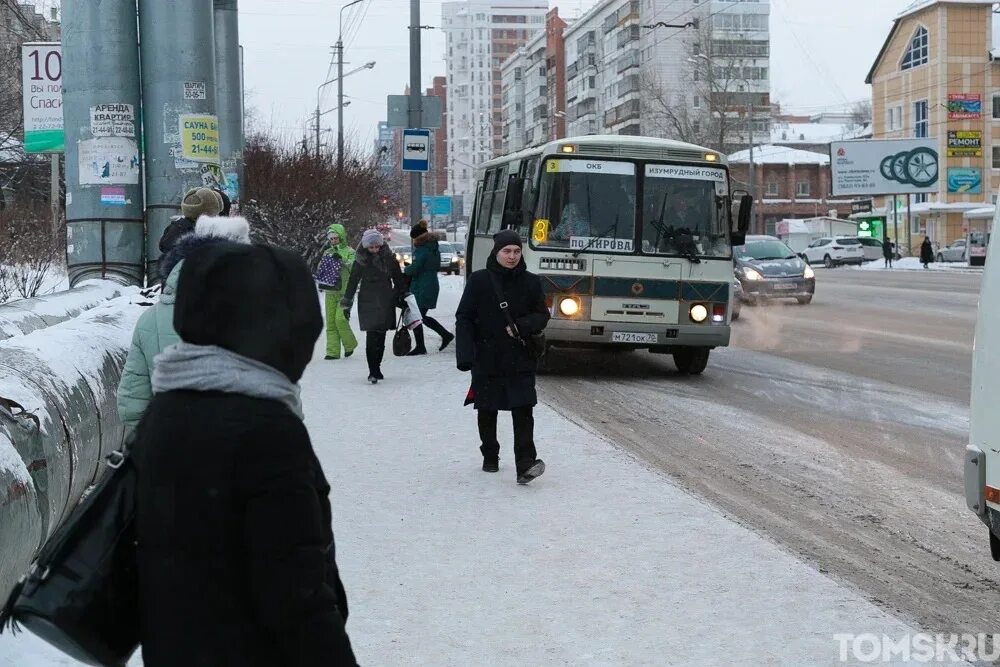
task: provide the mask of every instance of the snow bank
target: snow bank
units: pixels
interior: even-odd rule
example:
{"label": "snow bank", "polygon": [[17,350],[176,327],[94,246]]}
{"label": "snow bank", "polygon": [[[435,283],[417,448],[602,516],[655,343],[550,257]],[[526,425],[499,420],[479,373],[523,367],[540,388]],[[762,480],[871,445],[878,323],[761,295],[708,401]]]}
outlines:
{"label": "snow bank", "polygon": [[81,313],[122,295],[138,293],[136,288],[125,288],[115,282],[94,280],[85,282],[73,290],[63,291],[30,299],[12,301],[0,306],[0,340],[29,333],[75,317]]}
{"label": "snow bank", "polygon": [[[925,271],[923,265],[918,257],[907,257],[894,261],[892,269],[885,268],[883,260],[879,260],[868,262],[859,267],[852,267],[853,270],[874,271],[904,270],[905,271]],[[927,270],[940,271],[974,273],[982,273],[983,267],[970,267],[964,263],[939,263],[935,262],[930,264]]]}

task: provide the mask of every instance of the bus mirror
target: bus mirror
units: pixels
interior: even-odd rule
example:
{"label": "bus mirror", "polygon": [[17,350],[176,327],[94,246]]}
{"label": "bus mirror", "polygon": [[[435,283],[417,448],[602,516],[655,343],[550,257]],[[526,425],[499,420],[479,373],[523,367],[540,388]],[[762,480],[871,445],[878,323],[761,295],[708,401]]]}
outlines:
{"label": "bus mirror", "polygon": [[731,215],[732,217],[732,233],[740,233],[744,235],[749,231],[752,214],[753,198],[750,194],[744,191],[735,191],[733,195]]}

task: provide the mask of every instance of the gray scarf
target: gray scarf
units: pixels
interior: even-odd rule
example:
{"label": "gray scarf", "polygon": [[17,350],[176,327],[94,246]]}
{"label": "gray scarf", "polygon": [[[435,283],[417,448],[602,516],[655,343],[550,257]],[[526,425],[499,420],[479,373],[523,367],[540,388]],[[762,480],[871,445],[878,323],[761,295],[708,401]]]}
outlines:
{"label": "gray scarf", "polygon": [[212,391],[277,401],[285,405],[302,420],[303,416],[299,387],[279,371],[267,365],[216,346],[202,346],[181,342],[166,349],[155,358],[152,380],[152,389],[154,394],[180,390],[207,392]]}

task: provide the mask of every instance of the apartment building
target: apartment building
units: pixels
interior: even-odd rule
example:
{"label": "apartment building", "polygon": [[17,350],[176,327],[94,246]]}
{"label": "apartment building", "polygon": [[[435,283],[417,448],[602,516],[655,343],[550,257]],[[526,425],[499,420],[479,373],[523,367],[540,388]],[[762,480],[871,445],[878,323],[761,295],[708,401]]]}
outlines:
{"label": "apartment building", "polygon": [[442,27],[446,34],[447,98],[448,193],[462,196],[465,211],[471,210],[475,189],[475,174],[477,166],[503,150],[503,126],[501,65],[543,27],[548,7],[548,0],[462,0],[442,3]]}
{"label": "apartment building", "polygon": [[[918,0],[898,15],[865,82],[872,84],[874,139],[925,137],[935,139],[939,160],[937,193],[899,197],[894,207],[905,212],[909,203],[909,227],[901,217],[900,241],[915,252],[926,234],[938,247],[948,244],[969,232],[969,213],[995,204],[1000,178],[1000,65],[996,59],[1000,56],[1000,31],[992,2],[984,0]],[[875,199],[891,219],[893,207],[891,197]]]}
{"label": "apartment building", "polygon": [[566,136],[566,59],[563,35],[567,25],[555,8],[546,15],[544,29],[536,34],[527,44],[519,48],[501,67],[502,96],[501,101],[502,136],[501,153],[508,153],[529,146]]}

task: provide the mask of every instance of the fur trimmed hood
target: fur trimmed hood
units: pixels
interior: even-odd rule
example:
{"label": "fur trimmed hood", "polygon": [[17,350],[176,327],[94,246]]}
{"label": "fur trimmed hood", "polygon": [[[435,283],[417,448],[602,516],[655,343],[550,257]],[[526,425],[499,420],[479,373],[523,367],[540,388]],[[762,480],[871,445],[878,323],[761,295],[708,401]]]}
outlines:
{"label": "fur trimmed hood", "polygon": [[428,231],[412,239],[412,245],[415,247],[424,245],[432,241],[438,242],[442,242],[446,241],[446,236],[444,232],[436,231]]}
{"label": "fur trimmed hood", "polygon": [[[196,249],[208,245],[225,241],[244,244],[250,244],[249,223],[244,217],[218,217],[202,216],[195,225],[194,231],[183,235],[177,241],[162,257],[160,261],[160,267],[161,275],[169,277],[178,264]],[[164,292],[170,287],[168,279]]]}

